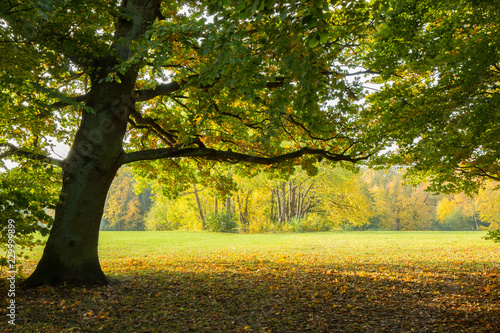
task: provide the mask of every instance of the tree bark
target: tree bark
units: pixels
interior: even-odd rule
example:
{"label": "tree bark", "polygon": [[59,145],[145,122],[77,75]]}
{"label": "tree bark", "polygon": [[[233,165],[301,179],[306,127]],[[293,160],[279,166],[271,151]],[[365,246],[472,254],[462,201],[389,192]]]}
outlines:
{"label": "tree bark", "polygon": [[33,274],[24,283],[24,287],[33,287],[46,284],[53,285],[62,282],[92,284],[106,284],[107,280],[100,266],[98,256],[98,243],[100,223],[108,190],[122,162],[123,155],[122,142],[126,128],[127,110],[129,106],[126,101],[128,97],[113,92],[120,90],[116,83],[108,83],[99,87],[100,95],[86,104],[94,109],[96,113],[83,112],[82,121],[71,150],[63,166],[63,187],[56,209],[55,220],[41,260]]}
{"label": "tree bark", "polygon": [[63,187],[56,209],[55,220],[41,260],[33,274],[23,283],[26,288],[45,284],[54,285],[62,282],[92,284],[106,284],[107,280],[100,266],[98,256],[98,247],[99,229],[108,190],[119,168],[123,162],[123,154],[122,144],[126,129],[129,110],[133,105],[131,94],[136,77],[132,72],[126,83],[120,84],[113,82],[96,83],[87,104],[94,112],[83,111],[81,123],[70,152],[63,165]]}
{"label": "tree bark", "polygon": [[275,193],[273,188],[271,191],[271,195],[270,212],[270,219],[271,221],[275,221],[276,217],[275,219],[274,205],[274,201]]}

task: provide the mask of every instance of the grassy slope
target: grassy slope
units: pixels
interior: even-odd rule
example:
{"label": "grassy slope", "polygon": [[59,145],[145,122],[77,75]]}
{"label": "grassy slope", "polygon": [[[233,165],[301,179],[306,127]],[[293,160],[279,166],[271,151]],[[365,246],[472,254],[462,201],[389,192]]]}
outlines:
{"label": "grassy slope", "polygon": [[21,305],[17,328],[19,332],[95,331],[116,332],[407,332],[425,330],[431,332],[500,332],[500,294],[499,245],[481,239],[482,233],[472,232],[347,232],[288,234],[220,234],[200,232],[101,232],[100,251],[102,266],[113,282],[111,286],[96,289],[63,287],[21,291],[17,300]]}

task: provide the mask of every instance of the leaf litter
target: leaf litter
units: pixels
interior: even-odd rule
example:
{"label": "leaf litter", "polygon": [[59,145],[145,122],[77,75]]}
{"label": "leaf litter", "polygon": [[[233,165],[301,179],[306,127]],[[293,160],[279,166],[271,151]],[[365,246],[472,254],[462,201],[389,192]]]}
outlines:
{"label": "leaf litter", "polygon": [[[15,327],[2,323],[4,332],[500,332],[500,269],[492,259],[498,254],[498,249],[493,247],[478,251],[462,260],[460,254],[446,249],[438,254],[432,252],[400,251],[391,255],[367,253],[361,255],[354,251],[327,251],[321,247],[308,251],[293,249],[259,250],[249,251],[232,247],[209,251],[149,255],[135,258],[114,257],[102,260],[103,268],[110,278],[110,285],[101,287],[78,287],[66,285],[25,290],[19,289],[16,296],[17,314]],[[7,295],[6,284],[2,284],[3,294]]]}

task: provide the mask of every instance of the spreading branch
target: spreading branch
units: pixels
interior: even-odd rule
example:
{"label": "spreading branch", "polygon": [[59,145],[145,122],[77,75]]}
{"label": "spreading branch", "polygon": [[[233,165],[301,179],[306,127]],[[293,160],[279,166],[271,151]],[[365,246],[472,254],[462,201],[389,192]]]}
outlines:
{"label": "spreading branch", "polygon": [[0,143],[0,147],[4,147],[9,148],[4,152],[0,154],[0,160],[8,157],[14,155],[26,157],[30,159],[38,160],[40,161],[49,163],[58,166],[62,166],[63,161],[55,158],[49,157],[49,156],[24,150],[10,143]]}
{"label": "spreading branch", "polygon": [[[159,96],[165,96],[181,90],[185,88],[189,84],[189,80],[196,78],[199,75],[193,75],[187,80],[174,81],[167,83],[162,84],[158,84],[155,88],[139,90],[134,91],[135,102],[143,102],[148,101],[155,98]],[[286,78],[282,77],[277,77],[274,81],[266,83],[265,88],[272,89],[280,87],[284,85]],[[57,109],[75,104],[74,103],[66,101],[61,101],[54,103],[49,106],[53,109]],[[89,94],[85,94],[74,97],[74,102],[78,103],[82,103],[87,101]],[[210,88],[213,84],[211,85],[204,85],[199,87],[206,89]]]}
{"label": "spreading branch", "polygon": [[454,169],[457,171],[463,174],[467,174],[469,175],[485,177],[495,181],[500,181],[500,176],[489,173],[487,171],[480,167],[475,165],[470,165],[466,166],[460,166]]}
{"label": "spreading branch", "polygon": [[138,151],[125,154],[121,164],[126,164],[143,160],[155,160],[169,158],[191,157],[204,158],[202,159],[234,163],[243,162],[264,165],[271,165],[276,164],[301,157],[305,155],[317,155],[331,161],[348,161],[354,163],[359,161],[368,159],[370,155],[358,157],[353,157],[349,155],[339,154],[333,154],[323,150],[319,149],[303,148],[294,152],[284,154],[271,157],[256,156],[234,152],[230,150],[218,150],[206,147],[202,145],[197,148],[184,148],[181,146]]}
{"label": "spreading branch", "polygon": [[72,105],[76,103],[82,103],[86,102],[89,96],[89,94],[83,94],[85,95],[80,95],[73,98],[73,101],[62,101],[56,102],[50,105],[50,108],[55,110],[66,107]]}

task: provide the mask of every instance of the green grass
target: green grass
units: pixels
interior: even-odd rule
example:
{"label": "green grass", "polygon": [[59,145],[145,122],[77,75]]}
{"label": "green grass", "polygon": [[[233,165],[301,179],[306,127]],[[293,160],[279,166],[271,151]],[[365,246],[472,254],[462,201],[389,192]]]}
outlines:
{"label": "green grass", "polygon": [[[21,320],[16,327],[18,332],[322,332],[491,332],[500,331],[500,245],[482,239],[484,232],[331,232],[319,233],[227,234],[200,232],[101,232],[99,251],[103,269],[113,282],[109,287],[87,288],[59,287],[22,291],[18,299]],[[39,248],[32,261],[25,266],[29,274],[41,252]]]}
{"label": "green grass", "polygon": [[226,260],[240,260],[248,256],[253,256],[257,259],[271,261],[282,260],[285,255],[291,263],[308,263],[303,260],[305,255],[315,257],[317,262],[344,264],[346,261],[364,263],[375,263],[380,262],[396,264],[404,262],[410,262],[420,265],[446,266],[450,264],[491,266],[499,263],[498,251],[499,246],[490,241],[483,240],[484,232],[376,232],[335,232],[313,233],[243,234],[231,234],[200,232],[101,232],[99,250],[102,260],[114,260],[118,258],[169,257],[176,260],[193,257],[209,259],[215,256],[221,256]]}

